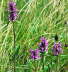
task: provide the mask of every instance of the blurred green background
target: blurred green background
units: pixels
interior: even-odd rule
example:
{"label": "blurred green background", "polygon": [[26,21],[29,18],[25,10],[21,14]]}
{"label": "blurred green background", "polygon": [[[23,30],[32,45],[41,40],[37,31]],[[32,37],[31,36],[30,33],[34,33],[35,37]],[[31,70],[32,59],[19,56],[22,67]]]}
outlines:
{"label": "blurred green background", "polygon": [[[30,52],[29,54],[29,50],[30,48],[35,49],[38,47],[38,44],[40,40],[40,38],[42,35],[48,39],[49,43],[48,50],[49,50],[47,55],[44,56],[46,56],[45,61],[45,72],[57,72],[56,69],[56,68],[58,65],[57,66],[56,59],[58,57],[52,56],[51,49],[52,48],[55,41],[54,38],[54,37],[57,32],[58,38],[59,36],[59,41],[62,43],[63,53],[62,55],[59,55],[59,72],[68,72],[68,47],[64,47],[65,41],[68,45],[68,0],[14,0],[12,1],[16,2],[17,6],[16,6],[18,10],[18,15],[17,19],[14,23],[15,30],[16,36],[16,47],[14,50],[13,45],[13,29],[12,24],[13,23],[9,22],[8,17],[9,16],[8,9],[8,2],[11,0],[0,0],[0,72],[14,72],[13,70],[14,70],[14,60],[15,62],[15,70],[16,70],[15,72],[42,72],[40,60],[36,60],[36,62],[35,62],[29,58]],[[34,70],[35,67],[38,69],[35,71]]]}

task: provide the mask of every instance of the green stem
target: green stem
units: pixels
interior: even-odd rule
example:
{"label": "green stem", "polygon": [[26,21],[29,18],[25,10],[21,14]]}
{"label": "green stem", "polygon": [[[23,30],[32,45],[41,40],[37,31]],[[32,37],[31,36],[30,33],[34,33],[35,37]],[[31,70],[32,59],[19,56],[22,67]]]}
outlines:
{"label": "green stem", "polygon": [[51,61],[51,67],[50,72],[52,72],[52,58]]}
{"label": "green stem", "polygon": [[56,71],[59,72],[59,56],[57,56],[57,66],[56,69],[57,67]]}
{"label": "green stem", "polygon": [[15,40],[16,36],[15,37],[15,33],[14,22],[13,24],[13,32],[14,44],[13,42],[14,46],[15,49],[15,42],[16,44]]}
{"label": "green stem", "polygon": [[35,66],[35,67],[34,71],[37,72],[36,64],[36,60],[34,60]]}
{"label": "green stem", "polygon": [[42,68],[43,72],[45,72],[44,69],[44,54],[43,52],[41,56],[43,57],[41,58],[42,64]]}
{"label": "green stem", "polygon": [[59,59],[59,55],[58,58],[58,72],[59,72],[59,66],[60,68]]}
{"label": "green stem", "polygon": [[[16,46],[16,40],[15,42],[16,37],[15,33],[14,22],[13,25],[13,45],[14,51]],[[16,72],[15,69],[15,54],[14,57],[14,72]]]}

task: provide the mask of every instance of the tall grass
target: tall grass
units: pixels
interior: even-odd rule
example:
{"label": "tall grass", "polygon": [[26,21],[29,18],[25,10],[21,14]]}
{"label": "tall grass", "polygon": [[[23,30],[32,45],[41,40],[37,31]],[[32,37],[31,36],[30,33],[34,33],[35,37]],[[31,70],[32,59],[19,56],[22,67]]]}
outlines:
{"label": "tall grass", "polygon": [[8,17],[9,14],[7,8],[7,4],[9,0],[0,0],[0,72],[13,72],[13,64],[14,66],[13,62],[15,57],[16,62],[15,64],[16,72],[35,72],[34,69],[36,65],[36,72],[42,72],[42,70],[40,60],[37,60],[34,64],[34,61],[29,58],[30,53],[29,52],[30,48],[35,49],[37,48],[39,41],[39,40],[42,35],[48,39],[49,43],[48,50],[48,54],[46,56],[45,61],[44,65],[45,63],[45,72],[56,72],[56,69],[55,69],[57,65],[56,58],[56,57],[51,55],[51,49],[53,46],[54,41],[54,37],[57,32],[59,39],[59,40],[62,44],[63,45],[62,49],[63,47],[63,54],[61,55],[59,55],[59,63],[60,67],[59,65],[60,72],[68,72],[68,47],[64,47],[65,42],[68,43],[68,23],[67,25],[68,19],[68,0],[12,0],[16,2],[18,11],[18,17],[16,21],[14,22],[16,37],[16,47],[14,50],[13,43],[13,29],[12,24],[13,23],[9,22]]}

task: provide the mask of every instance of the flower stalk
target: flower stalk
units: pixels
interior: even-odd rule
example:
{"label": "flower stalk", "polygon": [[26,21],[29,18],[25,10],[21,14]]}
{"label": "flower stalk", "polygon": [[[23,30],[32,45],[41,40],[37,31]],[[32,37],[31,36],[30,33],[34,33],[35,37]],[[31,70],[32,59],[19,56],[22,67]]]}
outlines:
{"label": "flower stalk", "polygon": [[44,67],[45,67],[44,60],[44,53],[45,52],[41,53],[41,57],[42,67],[43,72],[45,72]]}
{"label": "flower stalk", "polygon": [[[13,25],[13,47],[15,51],[16,45],[16,40],[15,42],[16,37],[14,25],[14,22]],[[14,56],[14,72],[16,72],[16,71],[15,64],[16,66],[15,61],[15,54]]]}
{"label": "flower stalk", "polygon": [[48,42],[45,37],[42,37],[40,38],[41,42],[39,44],[39,50],[41,54],[41,56],[42,68],[43,72],[45,72],[44,68],[45,70],[44,66],[45,68],[44,58],[44,53],[47,52],[48,52]]}
{"label": "flower stalk", "polygon": [[[12,22],[13,30],[13,47],[15,51],[16,45],[16,40],[15,42],[16,37],[15,30],[14,21],[16,20],[17,16],[17,14],[16,3],[12,1],[11,0],[8,4],[9,17],[9,21]],[[15,64],[16,66],[15,61],[15,54],[14,56],[14,72],[16,72],[16,71]]]}

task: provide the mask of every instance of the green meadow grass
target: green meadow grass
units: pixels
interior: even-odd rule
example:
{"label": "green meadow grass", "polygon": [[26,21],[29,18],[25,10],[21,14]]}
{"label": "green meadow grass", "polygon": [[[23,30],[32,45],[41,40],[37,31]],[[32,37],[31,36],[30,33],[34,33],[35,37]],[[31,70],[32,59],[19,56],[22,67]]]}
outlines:
{"label": "green meadow grass", "polygon": [[[59,67],[60,71],[58,72],[68,72],[68,47],[64,47],[65,42],[68,43],[68,0],[12,0],[16,2],[18,11],[18,17],[16,21],[14,23],[14,27],[16,35],[16,47],[14,50],[13,45],[13,27],[11,22],[9,22],[8,17],[9,13],[8,12],[7,6],[8,6],[7,4],[9,0],[0,0],[0,72],[14,72],[13,70],[14,66],[14,60],[15,62],[15,70],[16,70],[15,72],[43,72],[41,68],[41,65],[40,60],[36,60],[36,62],[32,61],[34,60],[29,59],[30,52],[29,54],[29,52],[30,48],[34,49],[38,48],[38,44],[40,40],[40,37],[43,36],[47,38],[49,42],[48,51],[49,49],[47,56],[46,54],[45,63],[45,72],[57,72],[56,69],[57,65],[58,66],[56,62],[56,57],[51,55],[52,54],[51,49],[53,47],[54,41],[55,43],[54,37],[57,32],[59,39],[59,40],[63,45],[63,54],[61,55],[59,55]],[[36,67],[36,71],[34,71],[34,67]]]}

